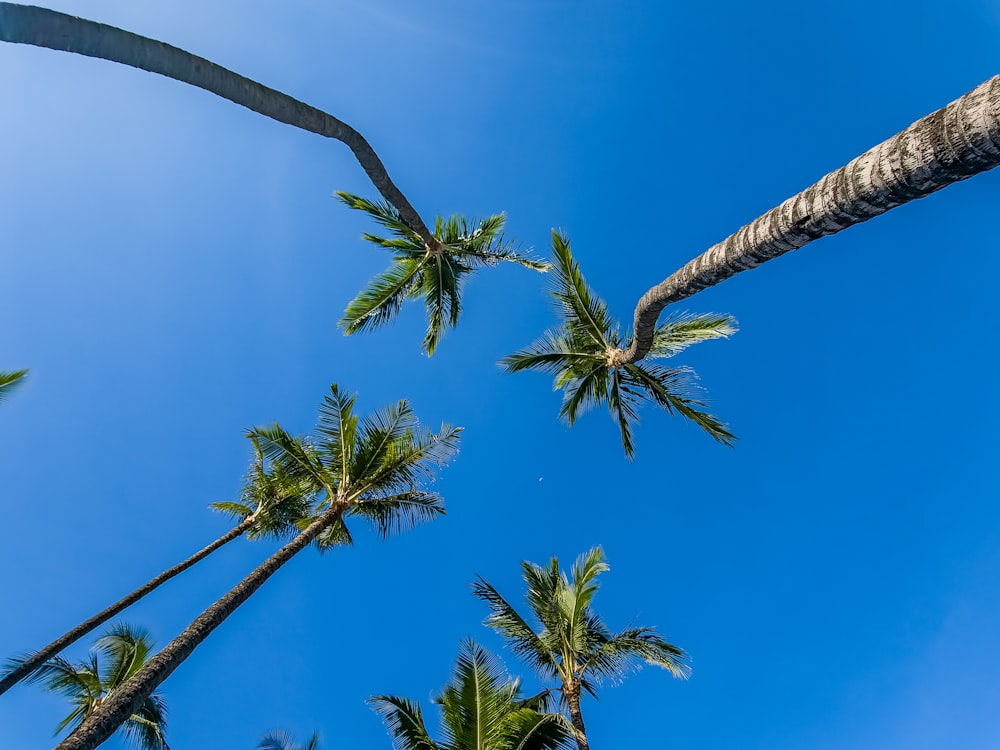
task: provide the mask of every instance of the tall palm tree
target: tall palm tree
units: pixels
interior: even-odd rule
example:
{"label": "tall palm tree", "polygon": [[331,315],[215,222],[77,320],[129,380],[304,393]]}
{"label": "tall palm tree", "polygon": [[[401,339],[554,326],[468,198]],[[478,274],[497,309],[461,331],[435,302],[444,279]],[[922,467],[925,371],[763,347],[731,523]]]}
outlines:
{"label": "tall palm tree", "polygon": [[305,745],[296,745],[294,738],[291,734],[283,730],[275,730],[265,735],[260,741],[257,746],[257,750],[318,750],[319,746],[319,737],[318,733],[313,733]]}
{"label": "tall palm tree", "polygon": [[434,478],[437,470],[456,452],[460,430],[444,424],[437,434],[421,428],[407,401],[401,401],[360,420],[353,412],[355,396],[342,392],[335,383],[321,406],[316,435],[310,439],[295,439],[279,426],[252,429],[249,434],[258,439],[264,459],[279,468],[289,480],[305,484],[318,500],[303,530],[190,623],[188,627],[107,699],[57,750],[93,750],[134,712],[134,707],[152,693],[218,626],[296,554],[316,541],[321,549],[352,542],[346,521],[354,516],[369,521],[381,536],[387,536],[444,514],[440,496],[420,489],[420,482]]}
{"label": "tall palm tree", "polygon": [[543,677],[557,681],[561,701],[568,711],[579,750],[590,750],[580,704],[584,692],[596,697],[596,686],[603,682],[617,683],[642,662],[666,668],[674,677],[685,678],[689,673],[685,652],[656,634],[653,628],[631,626],[616,633],[612,632],[591,606],[599,585],[596,577],[609,569],[601,549],[597,547],[577,559],[569,576],[560,570],[558,560],[552,557],[547,569],[529,562],[522,562],[522,574],[527,587],[526,599],[535,624],[531,624],[486,581],[480,577],[473,585],[474,594],[487,603],[491,613],[485,623],[495,629],[508,641],[514,652]]}
{"label": "tall palm tree", "polygon": [[[674,368],[625,362],[617,358],[623,344],[619,323],[610,315],[604,302],[589,288],[572,255],[568,237],[553,230],[552,241],[555,264],[553,296],[561,324],[525,349],[503,358],[500,363],[507,371],[538,370],[555,375],[555,388],[565,391],[560,414],[571,426],[581,412],[594,405],[606,404],[618,425],[625,453],[629,459],[634,457],[633,427],[638,420],[637,407],[644,401],[652,401],[669,413],[676,413],[692,421],[718,441],[730,445],[735,439],[722,422],[705,410],[705,403],[699,398],[694,372],[689,368]],[[650,355],[661,358],[671,357],[693,344],[730,336],[737,330],[733,319],[725,314],[679,315],[658,326]]]}
{"label": "tall palm tree", "polygon": [[547,691],[530,698],[521,698],[520,680],[508,678],[501,662],[470,639],[462,643],[452,677],[440,695],[433,700],[441,707],[441,727],[443,740],[433,740],[427,730],[418,702],[395,696],[377,696],[368,701],[384,720],[392,737],[394,750],[546,750],[564,747],[569,733],[562,717],[551,713]]}
{"label": "tall palm tree", "polygon": [[[56,730],[57,735],[67,728],[74,728],[91,715],[130,677],[136,673],[148,659],[152,649],[151,637],[146,629],[118,623],[96,641],[89,660],[75,664],[57,656],[46,661],[42,667],[31,674],[27,681],[43,684],[47,690],[65,695],[70,699],[74,710],[60,722]],[[164,738],[166,714],[163,698],[155,692],[140,702],[121,725],[122,732],[142,750],[169,750]]]}
{"label": "tall palm tree", "polygon": [[27,369],[13,371],[0,371],[0,401],[4,400],[19,384],[23,382],[24,378],[28,371]]}
{"label": "tall palm tree", "polygon": [[689,297],[736,274],[879,215],[905,203],[925,197],[952,184],[1000,165],[1000,74],[988,80],[955,101],[916,122],[780,204],[698,256],[641,296],[634,312],[634,336],[619,356],[622,362],[638,362],[653,350],[658,316],[666,306]]}
{"label": "tall palm tree", "polygon": [[309,494],[285,477],[278,466],[265,470],[263,457],[258,443],[254,441],[256,458],[241,492],[241,502],[223,502],[212,504],[214,508],[237,518],[237,524],[225,534],[181,562],[171,567],[37,651],[21,655],[7,660],[0,671],[0,695],[41,667],[52,657],[59,653],[165,583],[193,566],[230,542],[245,535],[252,539],[263,537],[282,538],[297,530],[297,522],[310,513]]}
{"label": "tall palm tree", "polygon": [[427,312],[428,329],[422,346],[429,356],[433,353],[444,330],[457,324],[461,307],[461,289],[465,276],[480,266],[493,266],[503,261],[512,262],[537,271],[546,271],[552,266],[521,254],[503,236],[504,214],[496,214],[479,221],[470,221],[457,215],[445,220],[437,216],[434,235],[437,244],[431,248],[411,224],[390,204],[372,201],[344,192],[337,192],[338,198],[351,208],[363,211],[388,230],[388,238],[369,233],[362,234],[363,238],[392,252],[394,262],[349,303],[340,324],[347,334],[378,327],[394,320],[406,298],[423,298]]}
{"label": "tall palm tree", "polygon": [[44,8],[0,1],[0,41],[33,45],[108,60],[165,76],[203,89],[272,119],[326,137],[336,139],[347,145],[379,193],[394,206],[432,249],[436,240],[417,212],[389,177],[384,165],[366,139],[350,126],[329,114],[179,48],[117,28]]}

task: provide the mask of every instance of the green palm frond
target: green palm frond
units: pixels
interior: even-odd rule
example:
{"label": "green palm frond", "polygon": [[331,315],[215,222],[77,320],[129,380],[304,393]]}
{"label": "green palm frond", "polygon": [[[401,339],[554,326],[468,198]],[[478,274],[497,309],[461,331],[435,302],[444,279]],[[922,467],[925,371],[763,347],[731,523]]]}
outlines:
{"label": "green palm frond", "polygon": [[534,630],[508,602],[484,578],[480,577],[472,585],[473,592],[476,597],[487,603],[490,613],[484,623],[500,633],[510,646],[513,652],[533,670],[554,678],[558,673],[558,665],[551,651]]}
{"label": "green palm frond", "polygon": [[[720,442],[731,445],[735,439],[722,422],[705,410],[705,403],[695,395],[694,374],[690,369],[648,366],[639,363],[617,364],[613,356],[628,345],[622,339],[619,325],[610,314],[606,305],[590,288],[572,255],[568,238],[554,229],[552,239],[555,266],[553,296],[560,324],[527,347],[500,360],[499,365],[508,373],[533,369],[554,376],[554,389],[564,391],[560,415],[571,427],[579,415],[592,407],[606,405],[618,429],[626,457],[631,461],[635,456],[634,429],[639,421],[639,411],[644,403],[653,402],[669,413],[682,416],[692,421]],[[735,321],[727,314],[685,314],[670,317],[657,327],[649,357],[670,357],[699,342],[728,337],[736,331]]]}
{"label": "green palm frond", "polygon": [[377,534],[384,538],[407,532],[418,525],[435,519],[445,513],[442,499],[439,495],[418,490],[413,490],[388,497],[378,497],[370,499],[363,499],[352,505],[348,512],[366,519],[372,524]]}
{"label": "green palm frond", "polygon": [[339,324],[347,335],[380,327],[394,320],[405,299],[423,298],[428,324],[423,343],[423,352],[432,355],[445,331],[456,326],[462,309],[461,297],[464,278],[478,267],[495,265],[508,261],[543,273],[550,268],[549,264],[533,259],[504,238],[505,215],[501,213],[476,221],[457,215],[446,218],[437,216],[434,233],[435,246],[431,247],[404,221],[393,207],[385,203],[375,202],[344,192],[337,192],[338,199],[352,208],[363,211],[389,231],[389,238],[365,232],[361,238],[393,252],[393,263],[387,270],[372,280],[348,305]]}
{"label": "green palm frond", "polygon": [[367,701],[381,717],[386,725],[393,740],[393,747],[397,750],[445,750],[432,740],[426,729],[419,704],[404,698],[393,696],[374,696]]}
{"label": "green palm frond", "polygon": [[257,750],[318,750],[319,744],[319,737],[318,733],[313,733],[305,745],[300,746],[295,743],[294,737],[291,733],[284,730],[274,730],[262,737],[257,746]]}
{"label": "green palm frond", "polygon": [[28,370],[23,369],[15,371],[0,371],[0,401],[4,400],[19,384],[23,383]]}

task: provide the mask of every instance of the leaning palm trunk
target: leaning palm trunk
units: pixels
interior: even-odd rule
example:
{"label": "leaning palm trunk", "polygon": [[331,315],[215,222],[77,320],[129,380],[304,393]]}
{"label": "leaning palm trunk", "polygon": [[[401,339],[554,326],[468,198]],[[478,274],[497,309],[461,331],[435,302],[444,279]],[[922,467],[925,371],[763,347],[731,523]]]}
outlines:
{"label": "leaning palm trunk", "polygon": [[622,363],[636,363],[650,351],[658,315],[666,306],[785,253],[879,215],[906,202],[920,198],[1000,164],[1000,76],[995,76],[954,102],[909,126],[906,130],[881,143],[741,229],[690,262],[641,297],[634,314],[634,339],[621,358]]}
{"label": "leaning palm trunk", "polygon": [[255,524],[255,518],[251,515],[224,535],[185,560],[158,575],[142,586],[66,633],[39,651],[32,654],[0,679],[0,695],[44,665],[46,661],[60,652],[157,588],[162,584],[183,572],[229,542],[243,535]]}
{"label": "leaning palm trunk", "polygon": [[66,739],[57,746],[54,750],[93,750],[110,736],[137,708],[219,625],[268,580],[280,567],[312,542],[319,534],[339,521],[346,507],[341,504],[334,504],[303,531],[269,558],[200,615],[175,639],[146,663],[139,671],[110,694],[94,712]]}
{"label": "leaning palm trunk", "polygon": [[342,142],[349,147],[377,190],[432,249],[438,247],[438,243],[419,215],[392,181],[379,157],[363,136],[344,122],[322,111],[176,47],[110,26],[39,7],[0,2],[0,40],[50,48],[117,62],[161,75],[199,87],[273,119]]}

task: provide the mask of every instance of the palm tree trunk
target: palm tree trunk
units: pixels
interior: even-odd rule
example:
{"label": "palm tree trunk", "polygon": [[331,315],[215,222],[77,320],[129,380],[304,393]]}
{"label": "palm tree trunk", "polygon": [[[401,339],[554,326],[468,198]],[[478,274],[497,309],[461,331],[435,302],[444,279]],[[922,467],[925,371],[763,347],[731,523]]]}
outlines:
{"label": "palm tree trunk", "polygon": [[109,60],[159,74],[206,90],[275,120],[342,142],[348,146],[380,194],[399,211],[402,217],[433,250],[440,246],[417,212],[391,180],[382,162],[366,139],[344,122],[322,111],[176,47],[113,27],[43,8],[0,1],[0,41],[28,44]]}
{"label": "palm tree trunk", "polygon": [[224,535],[185,560],[163,572],[115,603],[69,631],[28,658],[0,679],[0,695],[39,668],[49,659],[57,654],[166,582],[189,568],[229,542],[241,536],[254,525],[255,520],[251,515]]}
{"label": "palm tree trunk", "polygon": [[54,750],[93,750],[111,735],[170,674],[231,614],[271,577],[280,567],[308,545],[324,530],[339,520],[346,506],[338,504],[325,511],[308,527],[259,566],[232,589],[204,611],[178,636],[161,651],[147,661],[145,665],[118,688],[108,695],[99,707],[67,738],[57,746]]}
{"label": "palm tree trunk", "polygon": [[590,746],[586,734],[585,724],[583,720],[580,702],[580,695],[581,689],[579,685],[568,686],[564,691],[570,716],[571,723],[574,730],[574,737],[577,744],[578,750],[589,750]]}
{"label": "palm tree trunk", "polygon": [[634,314],[634,339],[622,357],[623,364],[642,360],[649,351],[659,314],[665,306],[693,295],[732,276],[818,239],[879,215],[906,202],[922,197],[1000,164],[1000,76],[995,76],[954,102],[924,118],[835,171],[757,219],[690,262],[641,297]]}

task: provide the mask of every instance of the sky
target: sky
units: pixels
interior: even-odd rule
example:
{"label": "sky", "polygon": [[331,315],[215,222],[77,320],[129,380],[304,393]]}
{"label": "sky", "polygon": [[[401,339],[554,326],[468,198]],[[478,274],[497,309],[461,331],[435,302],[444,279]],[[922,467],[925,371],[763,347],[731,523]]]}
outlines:
{"label": "sky", "polygon": [[[740,439],[732,449],[656,409],[643,410],[635,462],[627,461],[607,413],[589,412],[571,429],[557,419],[561,397],[544,374],[503,375],[496,360],[530,343],[555,322],[544,276],[517,267],[485,269],[466,284],[463,317],[430,359],[422,354],[423,309],[411,303],[391,328],[346,338],[336,325],[345,304],[389,259],[359,236],[374,227],[331,197],[336,189],[378,197],[347,148],[156,75],[61,52],[0,44],[0,369],[31,368],[29,381],[0,406],[0,657],[39,647],[229,529],[209,503],[236,499],[252,453],[244,431],[276,421],[293,433],[308,433],[331,382],[357,394],[360,413],[407,398],[424,424],[464,426],[461,451],[433,486],[448,507],[444,518],[387,541],[359,531],[354,548],[301,553],[223,624],[163,686],[172,748],[252,748],[269,729],[321,734],[324,748],[390,748],[388,733],[364,699],[387,693],[418,699],[436,729],[431,697],[445,684],[462,638],[475,637],[533,689],[540,683],[481,621],[487,613],[468,585],[479,574],[520,602],[520,561],[563,561],[601,544],[611,565],[594,605],[612,628],[650,625],[692,656],[690,681],[648,667],[583,704],[592,747],[769,750],[999,748],[1000,523],[995,319],[1000,173],[986,173],[733,278],[677,307],[733,314],[740,333],[687,350],[676,362],[696,369],[714,410]],[[422,216],[507,214],[507,235],[544,258],[552,227],[566,231],[587,280],[627,325],[640,294],[702,251],[830,171],[995,74],[1000,5],[989,1],[695,3],[574,0],[348,0],[272,3],[49,0],[49,6],[172,43],[332,113],[364,134]],[[160,647],[278,546],[239,539],[126,612],[122,620],[149,628]],[[0,698],[0,746],[50,748],[64,699],[21,684]],[[82,660],[87,641],[66,652]]]}

